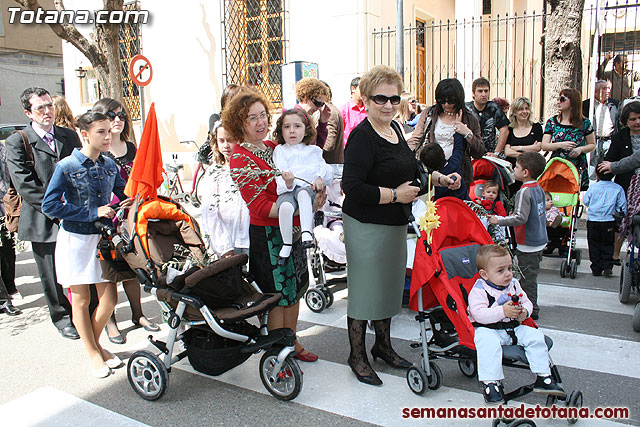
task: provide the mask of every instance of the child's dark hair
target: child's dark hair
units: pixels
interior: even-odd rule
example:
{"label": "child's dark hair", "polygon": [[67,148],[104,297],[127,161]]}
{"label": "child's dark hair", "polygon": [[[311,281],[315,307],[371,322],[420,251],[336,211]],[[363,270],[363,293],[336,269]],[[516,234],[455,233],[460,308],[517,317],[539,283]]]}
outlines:
{"label": "child's dark hair", "polygon": [[301,118],[302,121],[305,125],[305,133],[302,142],[308,145],[314,141],[315,141],[317,133],[313,122],[307,112],[299,108],[293,108],[283,112],[276,122],[276,126],[273,132],[273,136],[278,144],[285,144],[282,128],[285,116],[296,115]]}
{"label": "child's dark hair", "polygon": [[489,259],[493,258],[506,256],[510,256],[510,255],[506,248],[496,244],[492,244],[490,245],[484,245],[479,248],[476,257],[476,265],[478,269],[486,270],[488,266]]}
{"label": "child's dark hair", "polygon": [[545,194],[545,200],[547,196],[551,199],[553,199],[553,198],[550,192],[546,191],[544,192]]}
{"label": "child's dark hair", "polygon": [[109,120],[108,116],[103,113],[91,110],[83,114],[79,115],[76,119],[76,126],[81,130],[88,131],[93,123],[98,121]]}
{"label": "child's dark hair", "polygon": [[529,175],[532,180],[537,180],[544,170],[546,163],[544,157],[540,154],[536,152],[525,152],[520,155],[517,159],[517,163],[520,164],[522,169],[529,170]]}
{"label": "child's dark hair", "polygon": [[445,154],[442,148],[439,144],[433,142],[425,145],[422,149],[419,156],[420,161],[429,169],[432,170],[437,171],[441,169],[445,166],[446,162]]}
{"label": "child's dark hair", "polygon": [[488,180],[490,181],[486,181],[483,186],[483,191],[489,188],[497,188],[499,192],[500,188],[499,185],[496,181],[492,180]]}
{"label": "child's dark hair", "polygon": [[605,181],[611,181],[613,177],[613,174],[606,172],[604,172],[600,171],[598,167],[601,163],[601,162],[595,167],[596,176],[598,180]]}

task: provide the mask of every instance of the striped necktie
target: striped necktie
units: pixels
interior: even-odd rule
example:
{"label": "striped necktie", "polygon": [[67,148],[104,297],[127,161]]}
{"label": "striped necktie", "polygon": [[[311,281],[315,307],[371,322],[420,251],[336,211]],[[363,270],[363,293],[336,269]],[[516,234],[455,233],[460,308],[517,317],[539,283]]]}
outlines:
{"label": "striped necktie", "polygon": [[43,138],[43,139],[51,149],[51,150],[55,152],[55,145],[53,136],[49,133],[46,133]]}

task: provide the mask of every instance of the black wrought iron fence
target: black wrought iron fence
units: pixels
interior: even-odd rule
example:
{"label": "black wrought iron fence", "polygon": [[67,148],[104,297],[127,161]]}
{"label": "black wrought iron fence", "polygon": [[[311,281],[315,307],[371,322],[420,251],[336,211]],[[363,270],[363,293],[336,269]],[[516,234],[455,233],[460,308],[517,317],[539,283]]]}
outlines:
{"label": "black wrought iron fence", "polygon": [[[405,89],[414,93],[420,102],[429,105],[433,104],[435,87],[441,79],[453,77],[458,78],[469,90],[474,79],[483,76],[491,82],[491,97],[503,97],[509,100],[519,96],[528,96],[541,113],[544,99],[544,30],[546,23],[546,14],[541,11],[511,15],[481,16],[470,20],[418,21],[404,29],[404,73]],[[640,35],[638,15],[639,0],[607,2],[602,11],[599,44],[599,64],[607,52],[628,54],[630,68],[640,70]],[[596,10],[592,7],[584,9],[581,46],[583,66],[583,83],[582,92],[586,94],[592,72],[591,53],[596,21]],[[395,68],[395,28],[388,27],[373,30],[373,64],[385,64]]]}
{"label": "black wrought iron fence", "polygon": [[[134,84],[129,74],[128,66],[132,58],[136,55],[140,53],[140,28],[138,23],[123,23],[120,27],[119,41],[120,55],[120,61],[122,73],[123,93],[123,100],[132,120],[139,120],[141,115],[140,106],[140,95],[138,86]],[[138,0],[123,6],[125,11],[136,10],[140,10],[140,4]]]}

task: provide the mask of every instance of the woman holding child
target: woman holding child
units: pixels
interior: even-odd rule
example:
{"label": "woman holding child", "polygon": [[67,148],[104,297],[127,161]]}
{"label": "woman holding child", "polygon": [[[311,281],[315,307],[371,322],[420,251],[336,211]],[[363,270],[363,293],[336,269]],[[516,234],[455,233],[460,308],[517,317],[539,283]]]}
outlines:
{"label": "woman holding child", "polygon": [[[412,365],[395,352],[391,345],[390,334],[391,318],[401,310],[406,261],[407,210],[420,189],[410,184],[417,176],[416,158],[404,139],[400,125],[392,123],[401,101],[402,79],[393,69],[381,65],[373,68],[362,77],[359,86],[368,115],[350,134],[345,151],[345,162],[342,183],[345,195],[343,206],[344,233],[347,256],[349,296],[347,314],[347,326],[351,350],[348,363],[358,380],[367,384],[378,385],[383,384],[369,363],[365,345],[366,326],[368,319],[373,321],[376,339],[371,352],[374,360],[379,357],[392,367],[405,369]],[[460,174],[446,176],[433,171],[433,180],[454,189],[460,186]]]}
{"label": "woman holding child", "polygon": [[[268,329],[288,328],[296,332],[300,298],[303,296],[308,286],[308,274],[306,257],[299,233],[294,236],[291,254],[283,265],[278,264],[278,255],[283,245],[278,219],[277,188],[273,172],[275,168],[273,161],[273,154],[276,143],[266,139],[271,121],[268,102],[262,94],[249,89],[245,89],[232,98],[224,110],[222,119],[228,139],[240,142],[235,146],[229,162],[233,179],[248,207],[250,219],[249,232],[250,247],[249,256],[249,268],[263,292],[283,294],[278,306],[269,313]],[[296,339],[296,358],[303,361],[312,362],[317,360],[318,356],[304,349]],[[321,206],[327,194],[319,191],[315,196],[314,207]],[[300,221],[296,215],[293,225],[298,226]]]}

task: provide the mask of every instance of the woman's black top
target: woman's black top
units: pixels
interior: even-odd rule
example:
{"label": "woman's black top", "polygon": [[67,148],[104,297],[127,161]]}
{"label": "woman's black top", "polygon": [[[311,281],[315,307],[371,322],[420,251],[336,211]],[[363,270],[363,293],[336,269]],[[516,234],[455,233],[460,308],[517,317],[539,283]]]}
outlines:
{"label": "woman's black top", "polygon": [[[628,127],[624,127],[618,132],[612,135],[610,147],[605,156],[604,161],[615,162],[633,154],[633,147],[631,139],[630,131]],[[630,185],[630,182],[633,176],[634,171],[616,175],[614,181],[622,187],[626,194]]]}
{"label": "woman's black top", "polygon": [[395,188],[407,181],[413,181],[417,175],[417,160],[404,139],[395,129],[399,142],[394,144],[381,137],[373,128],[368,119],[364,119],[350,134],[345,150],[345,155],[342,185],[345,196],[343,204],[343,212],[361,222],[388,225],[406,225],[408,222],[406,210],[407,206],[399,203],[385,204],[379,204],[380,198],[380,191],[378,187]]}
{"label": "woman's black top", "polygon": [[[529,146],[542,141],[543,133],[542,127],[540,123],[533,123],[530,133],[523,137],[516,137],[513,132],[513,127],[508,127],[509,134],[505,145],[510,145],[511,147],[522,146]],[[516,159],[512,157],[507,157],[507,159],[515,166]]]}

